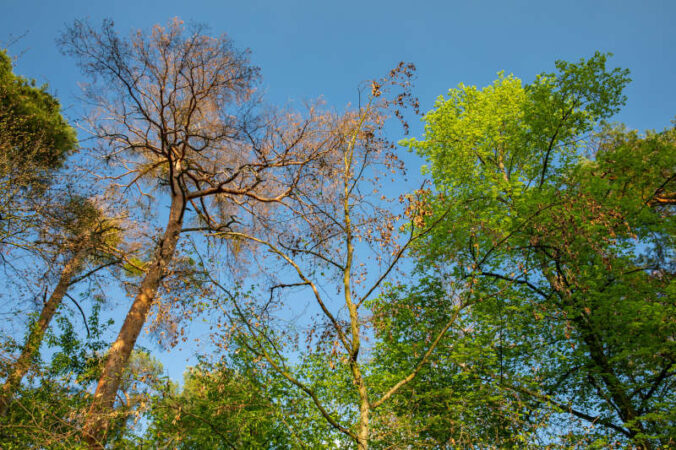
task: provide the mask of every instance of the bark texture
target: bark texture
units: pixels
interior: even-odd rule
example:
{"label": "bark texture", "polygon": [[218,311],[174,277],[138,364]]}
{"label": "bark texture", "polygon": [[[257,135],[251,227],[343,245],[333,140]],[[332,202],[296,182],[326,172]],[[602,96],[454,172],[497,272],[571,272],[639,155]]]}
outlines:
{"label": "bark texture", "polygon": [[95,392],[93,401],[87,416],[83,431],[83,437],[91,449],[102,449],[104,446],[116,396],[124,372],[130,356],[145,322],[151,306],[167,268],[173,257],[182,228],[182,224],[185,207],[185,199],[180,189],[176,189],[172,196],[172,200],[169,219],[164,233],[157,248],[154,259],[149,268],[127,315],[117,338],[109,350],[104,367]]}

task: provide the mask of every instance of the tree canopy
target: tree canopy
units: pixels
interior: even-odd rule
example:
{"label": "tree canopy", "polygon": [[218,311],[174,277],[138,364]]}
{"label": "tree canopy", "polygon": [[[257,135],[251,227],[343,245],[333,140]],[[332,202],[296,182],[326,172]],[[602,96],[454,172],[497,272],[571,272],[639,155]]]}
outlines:
{"label": "tree canopy", "polygon": [[480,354],[487,351],[494,364],[493,370],[479,369],[504,389],[553,408],[557,418],[568,415],[583,421],[580,429],[568,424],[571,439],[586,439],[596,445],[607,445],[619,437],[645,446],[669,442],[673,433],[673,319],[673,213],[667,205],[674,186],[674,129],[643,135],[599,123],[623,104],[622,87],[628,80],[626,70],[607,70],[605,54],[574,64],[557,62],[558,74],[541,74],[529,86],[512,76],[503,77],[484,89],[462,86],[437,101],[436,108],[426,115],[425,139],[405,142],[426,158],[439,193],[430,200],[435,214],[448,214],[444,225],[436,229],[421,250],[423,268],[430,264],[451,268],[460,276],[479,276],[478,289],[501,292],[492,302],[476,304],[469,316]]}
{"label": "tree canopy", "polygon": [[[609,121],[625,105],[629,70],[610,66],[610,55],[599,52],[574,62],[556,61],[554,72],[538,74],[529,84],[505,72],[485,88],[462,84],[440,97],[422,119],[425,129],[420,137],[408,137],[408,119],[420,111],[413,89],[415,65],[401,62],[386,75],[360,84],[358,102],[339,110],[318,100],[298,109],[268,105],[260,89],[261,71],[224,35],[214,37],[206,27],[177,20],[122,36],[109,19],[99,27],[77,20],[58,38],[63,55],[73,58],[85,77],[83,112],[87,145],[75,157],[76,137],[47,88],[14,74],[9,56],[0,52],[0,242],[17,248],[3,254],[8,295],[32,305],[32,311],[13,309],[24,328],[0,340],[0,445],[4,448],[439,448],[669,448],[676,445],[676,292],[674,258],[676,186],[676,128],[640,132]],[[198,344],[197,362],[178,380],[167,377],[150,341],[168,352],[190,339]],[[418,189],[405,188],[406,163],[397,154],[408,149],[425,161]]]}
{"label": "tree canopy", "polygon": [[0,50],[0,244],[15,243],[19,235],[28,227],[33,208],[25,206],[27,194],[26,190],[30,189],[33,195],[37,195],[51,180],[51,172],[61,168],[68,155],[75,151],[77,145],[76,132],[63,117],[58,100],[48,92],[46,85],[37,86],[35,81],[27,79],[14,73],[11,59],[5,50]]}

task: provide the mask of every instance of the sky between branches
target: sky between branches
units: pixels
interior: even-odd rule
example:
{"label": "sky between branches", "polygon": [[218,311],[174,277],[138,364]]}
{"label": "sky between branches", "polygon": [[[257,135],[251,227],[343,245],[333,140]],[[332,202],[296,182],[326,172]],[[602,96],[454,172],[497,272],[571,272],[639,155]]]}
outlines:
{"label": "sky between branches", "polygon": [[[572,61],[590,57],[595,50],[615,53],[609,64],[630,68],[632,81],[626,92],[629,102],[615,119],[637,129],[664,129],[674,117],[676,101],[676,28],[672,27],[676,14],[676,2],[665,0],[647,0],[639,3],[625,0],[573,1],[427,1],[416,4],[409,1],[273,1],[173,0],[131,1],[70,0],[66,2],[39,0],[0,0],[0,47],[9,47],[10,56],[18,56],[15,73],[48,83],[64,107],[66,116],[73,119],[80,115],[78,82],[83,78],[71,60],[60,54],[54,40],[74,18],[89,18],[95,26],[105,17],[112,18],[121,34],[137,28],[147,28],[175,16],[209,25],[214,34],[227,33],[238,48],[250,48],[253,63],[261,67],[267,101],[276,104],[323,97],[328,104],[340,110],[348,103],[357,103],[357,85],[367,79],[381,77],[401,60],[414,63],[419,70],[414,93],[420,98],[423,112],[431,108],[435,98],[461,82],[481,86],[491,83],[501,69],[529,82],[539,72],[552,71],[556,58]],[[172,378],[179,379],[191,350],[172,351],[164,364]],[[419,184],[417,158],[407,155],[411,188]],[[422,125],[415,119],[411,124],[411,135],[420,136]],[[390,136],[395,142],[402,136]]]}

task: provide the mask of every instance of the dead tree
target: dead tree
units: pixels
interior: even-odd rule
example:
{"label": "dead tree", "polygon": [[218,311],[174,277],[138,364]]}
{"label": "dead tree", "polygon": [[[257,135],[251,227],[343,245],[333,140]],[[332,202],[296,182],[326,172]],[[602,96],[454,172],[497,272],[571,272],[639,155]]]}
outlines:
{"label": "dead tree", "polygon": [[[410,92],[414,66],[402,63],[385,78],[371,82],[362,105],[332,120],[336,143],[323,159],[314,164],[311,175],[298,185],[291,201],[286,202],[285,230],[281,233],[279,222],[269,221],[258,234],[245,231],[225,230],[213,234],[230,239],[241,239],[258,245],[270,255],[268,262],[275,272],[269,301],[264,299],[262,308],[249,313],[246,297],[240,298],[216,280],[211,280],[234,306],[233,311],[222,311],[234,328],[222,327],[242,336],[238,343],[308,397],[326,422],[361,450],[367,450],[372,437],[372,413],[414,379],[430,361],[436,348],[468,304],[466,298],[459,295],[443,326],[434,331],[425,352],[406,376],[396,381],[384,392],[379,392],[370,384],[365,371],[365,342],[371,314],[367,303],[381,291],[382,284],[395,279],[413,244],[428,234],[439,220],[424,219],[431,214],[422,194],[403,197],[400,205],[388,200],[382,192],[381,179],[400,177],[404,166],[394,152],[395,146],[384,137],[384,126],[389,116],[401,117],[404,106],[417,110],[417,101]],[[322,332],[316,345],[324,349],[323,362],[332,369],[342,363],[349,371],[355,401],[354,410],[358,411],[356,423],[348,423],[332,410],[332,400],[315,391],[302,372],[298,374],[289,366],[270,324],[263,325],[274,292],[289,291],[296,303],[306,296],[316,303],[320,311]],[[326,286],[335,286],[341,300],[339,309],[327,291]]]}
{"label": "dead tree", "polygon": [[[325,131],[325,120],[311,107],[304,118],[297,114],[262,113],[256,93],[259,70],[250,64],[247,52],[236,50],[226,36],[209,37],[202,26],[186,26],[175,18],[166,27],[155,26],[150,33],[138,31],[123,39],[115,32],[112,21],[105,21],[98,31],[84,22],[75,22],[60,38],[63,53],[73,56],[92,83],[84,91],[93,109],[87,125],[98,143],[98,155],[112,167],[105,177],[124,194],[135,190],[142,196],[149,195],[144,189],[154,189],[169,208],[164,231],[157,236],[155,254],[145,268],[145,274],[117,338],[110,348],[83,431],[84,437],[92,448],[103,448],[122,374],[168,267],[174,257],[181,232],[188,228],[231,229],[238,211],[264,204],[273,205],[284,200],[301,178],[305,167],[323,153],[333,136]],[[199,225],[186,228],[187,214]]]}

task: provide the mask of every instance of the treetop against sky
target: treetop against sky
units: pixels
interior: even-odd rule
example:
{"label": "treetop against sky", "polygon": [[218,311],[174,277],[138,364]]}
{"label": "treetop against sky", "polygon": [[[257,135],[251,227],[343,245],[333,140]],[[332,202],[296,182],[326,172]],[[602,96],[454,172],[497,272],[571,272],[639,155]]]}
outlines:
{"label": "treetop against sky", "polygon": [[[105,18],[111,18],[121,33],[163,22],[173,16],[207,25],[214,35],[226,32],[238,48],[250,48],[252,63],[262,67],[262,87],[268,101],[279,104],[322,97],[335,108],[360,101],[356,89],[365,80],[380,76],[401,60],[413,62],[418,67],[414,93],[420,98],[422,112],[433,107],[435,98],[461,82],[481,86],[490,84],[499,70],[512,73],[528,82],[538,73],[553,69],[554,59],[574,60],[590,56],[597,50],[615,53],[610,64],[630,68],[632,81],[626,90],[628,103],[614,119],[638,129],[664,128],[672,118],[671,105],[676,104],[676,87],[670,78],[676,69],[676,32],[670,23],[676,12],[676,4],[665,0],[644,2],[640,8],[628,1],[550,3],[525,1],[451,4],[447,2],[428,2],[413,9],[408,2],[345,2],[337,3],[252,1],[225,5],[215,1],[200,1],[189,4],[176,1],[149,2],[69,2],[68,7],[52,2],[4,0],[0,17],[0,40],[17,59],[15,72],[47,83],[62,103],[66,117],[77,119],[83,113],[79,102],[81,74],[72,62],[59,53],[55,40],[69,22],[85,16],[96,26]],[[191,350],[183,356],[172,356],[165,365],[174,379],[179,379]],[[411,154],[401,154],[409,165],[409,186],[412,190],[419,185],[418,158]],[[415,119],[410,121],[412,136],[420,135],[423,125]]]}
{"label": "treetop against sky", "polygon": [[[36,429],[57,442],[57,430],[98,450],[108,443],[171,440],[198,433],[199,426],[170,418],[178,403],[207,409],[238,400],[236,390],[200,406],[197,396],[226,389],[217,379],[228,375],[260,391],[261,402],[245,401],[270,419],[265,431],[283,440],[353,443],[361,450],[382,445],[483,443],[548,445],[556,440],[600,446],[630,442],[643,448],[672,443],[674,415],[673,229],[676,89],[673,84],[675,33],[670,25],[676,7],[666,2],[649,2],[639,10],[628,2],[541,4],[537,2],[405,5],[289,3],[197,4],[69,4],[68,8],[6,0],[0,20],[0,44],[15,60],[6,67],[60,108],[78,133],[80,152],[48,173],[44,185],[15,198],[22,224],[3,248],[0,314],[7,316],[0,368],[10,367],[0,400],[0,425],[20,426],[24,411],[51,410]],[[234,428],[246,438],[249,418],[229,425],[227,413],[218,429]],[[152,417],[149,434],[129,422]],[[0,427],[0,439],[22,439]],[[49,415],[69,418],[53,428]],[[60,404],[53,412],[39,397]],[[8,138],[5,149],[24,150]],[[21,98],[5,87],[7,100]],[[17,116],[5,106],[3,118]],[[11,230],[3,213],[0,226]]]}

